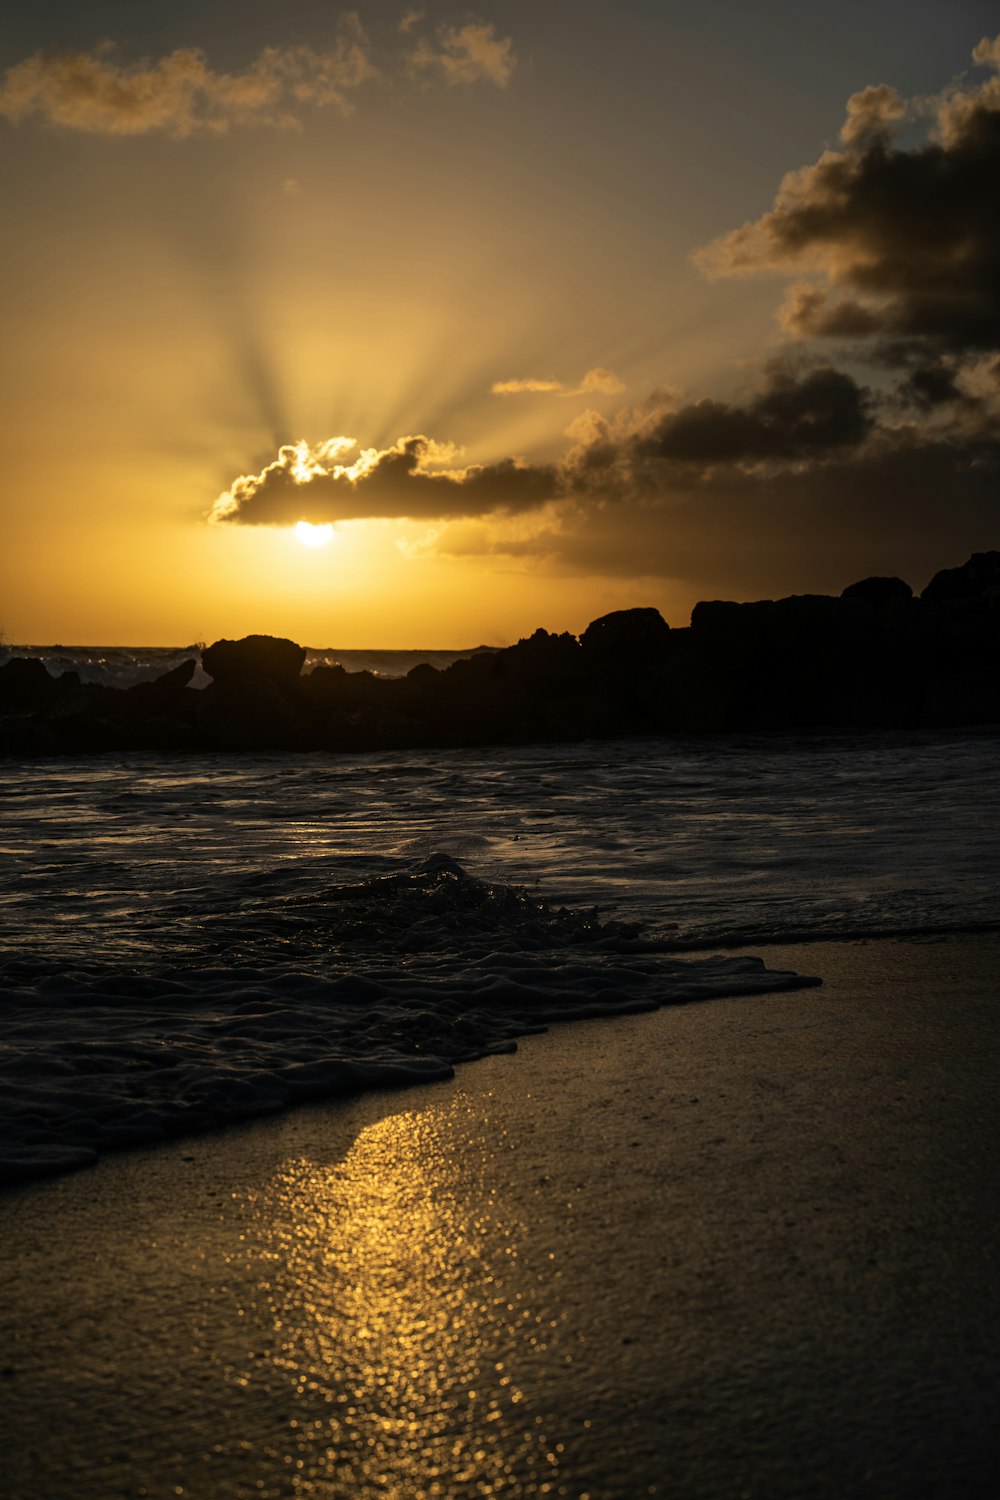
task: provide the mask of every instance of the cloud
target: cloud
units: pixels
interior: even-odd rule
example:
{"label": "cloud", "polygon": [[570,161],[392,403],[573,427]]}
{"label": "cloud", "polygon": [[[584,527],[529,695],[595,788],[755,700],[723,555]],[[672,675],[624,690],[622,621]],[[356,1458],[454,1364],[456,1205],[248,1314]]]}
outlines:
{"label": "cloud", "polygon": [[796,283],[790,289],[778,313],[779,324],[788,334],[801,339],[815,337],[866,338],[880,332],[881,322],[877,311],[850,297],[831,298],[826,290],[809,283]]}
{"label": "cloud", "polygon": [[[997,545],[997,496],[1000,491],[1000,151],[1000,76],[980,85],[951,88],[919,112],[887,86],[872,86],[851,97],[839,148],[785,179],[769,211],[714,243],[700,259],[717,276],[769,271],[793,277],[778,317],[791,342],[741,395],[693,399],[667,387],[620,411],[583,410],[566,429],[570,446],[557,463],[528,465],[512,458],[463,468],[459,451],[417,436],[352,458],[350,441],[282,449],[273,465],[236,481],[216,504],[215,519],[254,523],[406,516],[428,523],[408,553],[507,558],[513,567],[683,582],[689,597],[839,589],[862,575],[901,572],[918,581],[950,559]],[[546,375],[496,381],[498,397],[607,395],[622,388],[612,372],[595,367],[575,386]],[[1000,70],[1000,38],[977,46],[976,62]],[[845,369],[806,343],[836,340]],[[927,128],[915,145],[900,129],[923,118]]]}
{"label": "cloud", "polygon": [[411,70],[420,73],[439,73],[449,85],[462,85],[488,80],[500,88],[507,87],[517,62],[511,38],[497,38],[493,24],[471,22],[461,27],[438,27],[435,44],[421,38],[409,59]]}
{"label": "cloud", "polygon": [[798,460],[831,450],[858,446],[871,431],[870,394],[846,374],[827,366],[801,376],[782,372],[774,374],[765,390],[742,406],[706,399],[664,416],[654,429],[639,439],[642,454],[672,461],[705,465]]}
{"label": "cloud", "polygon": [[687,598],[760,597],[807,591],[839,592],[850,581],[875,574],[898,574],[919,583],[951,557],[958,561],[996,538],[996,497],[1000,479],[1000,442],[986,434],[969,443],[929,434],[920,424],[875,430],[864,444],[776,468],[741,464],[681,467],[658,460],[615,466],[588,493],[573,492],[537,515],[547,523],[525,536],[520,527],[492,517],[482,523],[445,523],[433,539],[433,550],[442,556],[509,558],[517,564],[570,575],[661,579],[681,588]]}
{"label": "cloud", "polygon": [[887,141],[907,113],[907,106],[895,89],[887,85],[876,85],[867,87],[851,96],[847,102],[847,118],[840,133],[841,142],[850,146],[870,144],[876,140]]}
{"label": "cloud", "polygon": [[800,374],[779,364],[769,368],[763,387],[741,403],[728,403],[709,398],[678,406],[675,393],[666,391],[634,412],[622,413],[608,421],[595,411],[584,414],[569,430],[577,442],[564,459],[567,489],[620,497],[653,494],[667,499],[675,489],[706,481],[719,470],[740,468],[751,472],[765,465],[769,472],[814,461],[834,452],[859,447],[872,432],[875,420],[873,395],[847,375],[828,366]]}
{"label": "cloud", "polygon": [[277,458],[258,473],[240,476],[216,501],[208,520],[249,524],[289,524],[304,520],[315,523],[367,518],[433,518],[480,515],[497,511],[517,512],[539,507],[558,493],[559,475],[554,465],[531,465],[509,457],[492,464],[452,467],[455,449],[421,435],[402,438],[388,449],[364,449],[352,463],[342,461],[358,446],[353,438],[335,437],[312,447],[304,442],[280,447]]}
{"label": "cloud", "polygon": [[[0,79],[0,118],[16,124],[32,121],[58,128],[108,136],[167,135],[178,139],[250,126],[296,128],[307,110],[328,107],[349,115],[360,86],[386,75],[373,59],[371,45],[357,14],[349,11],[340,18],[336,39],[326,51],[303,45],[265,48],[249,66],[238,72],[216,71],[199,48],[179,48],[158,60],[125,61],[110,42],[90,50],[36,54],[9,68]],[[470,23],[460,28],[439,28],[434,45],[423,38],[407,58],[406,71],[437,76],[449,85],[488,82],[505,87],[516,64],[511,38],[497,38],[492,24]],[[405,13],[398,28],[408,35],[423,17],[419,11]]]}
{"label": "cloud", "polygon": [[552,378],[518,378],[494,382],[490,389],[492,394],[502,396],[527,393],[542,394],[553,394],[565,397],[570,397],[586,394],[616,394],[624,391],[624,385],[611,371],[600,367],[596,367],[587,371],[578,386],[568,387],[562,382]]}
{"label": "cloud", "polygon": [[353,438],[335,437],[313,446],[303,442],[281,447],[275,459],[259,472],[238,477],[216,501],[209,520],[271,525],[369,518],[435,519],[533,512],[558,499],[594,497],[611,504],[650,494],[668,501],[674,491],[708,479],[716,470],[769,466],[772,471],[864,443],[873,426],[870,395],[845,374],[826,368],[799,375],[775,366],[762,389],[741,405],[710,400],[674,407],[671,393],[607,420],[595,411],[581,415],[569,430],[576,443],[559,464],[530,464],[509,456],[487,465],[460,466],[458,449],[421,435],[405,437],[387,449],[368,448],[349,459],[357,446]]}
{"label": "cloud", "polygon": [[412,9],[405,12],[400,19],[398,25],[399,32],[405,35],[410,34],[425,17],[425,12],[417,9]]}
{"label": "cloud", "polygon": [[49,125],[95,134],[131,136],[159,133],[181,138],[205,132],[223,133],[235,126],[264,125],[288,128],[298,122],[303,106],[331,106],[343,113],[351,111],[351,94],[377,74],[369,56],[367,38],[356,16],[342,17],[338,39],[330,50],[320,53],[307,46],[265,48],[250,66],[238,74],[213,71],[201,50],[181,48],[155,62],[123,63],[110,43],[88,52],[39,53],[7,70],[0,85],[0,116],[16,123],[35,118]]}
{"label": "cloud", "polygon": [[560,380],[530,377],[521,379],[518,378],[494,382],[491,388],[491,393],[495,395],[504,395],[530,393],[559,394],[565,394],[565,388]]}
{"label": "cloud", "polygon": [[[924,139],[910,149],[892,144],[892,130],[907,110],[896,92],[885,86],[871,87],[852,97],[842,137],[848,149],[824,152],[816,163],[785,176],[771,210],[708,245],[695,259],[710,276],[806,271],[820,277],[825,284],[810,291],[796,290],[782,317],[787,330],[801,337],[856,336],[918,342],[952,351],[1000,348],[1000,172],[1000,77],[995,73],[985,84],[951,89],[934,101]],[[1000,38],[982,40],[973,53],[976,63],[1000,69]]]}

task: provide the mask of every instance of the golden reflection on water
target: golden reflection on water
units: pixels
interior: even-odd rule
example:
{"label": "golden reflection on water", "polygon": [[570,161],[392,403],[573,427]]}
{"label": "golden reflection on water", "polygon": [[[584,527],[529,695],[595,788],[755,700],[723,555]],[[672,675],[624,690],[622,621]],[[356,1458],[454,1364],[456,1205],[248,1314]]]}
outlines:
{"label": "golden reflection on water", "polygon": [[[524,1226],[501,1221],[483,1161],[470,1182],[469,1153],[450,1154],[444,1145],[455,1141],[460,1097],[447,1106],[394,1114],[364,1128],[345,1158],[331,1165],[302,1160],[285,1163],[259,1221],[261,1234],[273,1237],[260,1253],[258,1319],[269,1310],[275,1335],[267,1373],[275,1399],[281,1373],[291,1396],[291,1444],[285,1460],[298,1496],[468,1496],[569,1494],[558,1479],[561,1448],[513,1373],[545,1353],[549,1324],[524,1303],[516,1261]],[[258,1363],[237,1376],[240,1384],[257,1383],[265,1374]]]}

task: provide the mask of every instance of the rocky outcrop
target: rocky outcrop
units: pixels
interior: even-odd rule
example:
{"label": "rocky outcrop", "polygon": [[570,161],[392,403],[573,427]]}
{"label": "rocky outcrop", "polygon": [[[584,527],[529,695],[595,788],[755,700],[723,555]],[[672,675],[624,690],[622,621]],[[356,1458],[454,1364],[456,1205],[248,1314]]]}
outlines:
{"label": "rocky outcrop", "polygon": [[869,577],[850,585],[842,591],[841,598],[849,598],[858,599],[869,604],[877,611],[896,600],[912,598],[912,587],[899,577]]}
{"label": "rocky outcrop", "polygon": [[261,635],[252,635],[236,641],[221,639],[202,651],[202,664],[206,673],[218,682],[234,676],[260,677],[283,686],[292,683],[300,676],[306,655],[305,649],[288,639]]}
{"label": "rocky outcrop", "polygon": [[707,601],[696,605],[688,628],[670,629],[653,608],[617,611],[594,621],[579,638],[540,629],[517,645],[460,659],[443,671],[421,664],[400,680],[325,666],[301,676],[305,650],[291,641],[262,636],[214,643],[201,658],[213,681],[201,691],[192,689],[193,658],[154,682],[124,690],[81,684],[75,673],[52,679],[41,661],[15,659],[0,668],[0,753],[20,756],[124,750],[257,752],[378,750],[575,740],[646,733],[931,728],[1000,724],[1000,552],[975,554],[964,566],[939,573],[918,599],[900,578],[869,578],[849,586],[840,597],[805,595],[751,602]]}
{"label": "rocky outcrop", "polygon": [[923,592],[920,598],[930,601],[978,599],[996,589],[1000,590],[1000,551],[974,553],[962,566],[942,570],[935,574]]}
{"label": "rocky outcrop", "polygon": [[76,673],[65,674],[58,679],[51,676],[42,661],[36,658],[13,658],[0,667],[0,715],[47,707],[66,691],[79,685],[79,677]]}

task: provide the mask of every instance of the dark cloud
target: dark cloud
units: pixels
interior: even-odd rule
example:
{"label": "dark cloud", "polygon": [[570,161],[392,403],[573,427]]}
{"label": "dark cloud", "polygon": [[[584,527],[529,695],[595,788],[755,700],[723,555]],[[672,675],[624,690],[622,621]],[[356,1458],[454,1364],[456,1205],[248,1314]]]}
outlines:
{"label": "dark cloud", "polygon": [[[968,443],[927,435],[920,424],[878,431],[861,447],[776,471],[734,465],[684,473],[662,464],[633,473],[631,485],[561,501],[547,529],[508,544],[501,533],[482,531],[479,552],[545,559],[545,567],[570,574],[660,578],[684,587],[692,598],[775,596],[792,592],[837,592],[857,577],[898,574],[919,585],[950,558],[959,560],[997,538],[997,496],[1000,491],[1000,442],[984,436]],[[459,530],[454,550],[467,556],[476,550],[467,531]],[[453,551],[451,528],[445,528],[436,545],[439,551]]]}
{"label": "dark cloud", "polygon": [[[936,105],[929,135],[911,150],[893,142],[893,133],[905,111],[895,92],[880,85],[853,97],[843,136],[847,149],[825,152],[815,164],[785,178],[772,208],[762,217],[722,237],[696,258],[711,275],[739,274],[764,270],[821,272],[827,288],[798,291],[784,317],[787,328],[803,336],[875,336],[920,340],[954,352],[1000,348],[1000,109],[1000,74],[980,86],[949,91]],[[985,41],[974,51],[977,63],[1000,69],[1000,44]]]}
{"label": "dark cloud", "polygon": [[563,461],[564,489],[569,493],[590,493],[605,497],[655,496],[665,500],[720,470],[754,470],[764,467],[769,473],[822,461],[826,455],[860,447],[874,430],[878,404],[872,393],[847,374],[827,366],[799,372],[777,362],[767,370],[763,386],[740,404],[709,399],[678,406],[675,392],[663,391],[639,409],[607,419],[592,411],[569,430],[579,440]]}
{"label": "dark cloud", "polygon": [[282,446],[275,460],[258,473],[239,477],[216,501],[210,520],[251,524],[292,524],[302,519],[314,524],[351,519],[376,518],[437,518],[478,515],[495,511],[517,512],[539,507],[556,495],[560,479],[555,465],[529,465],[510,457],[488,465],[441,467],[454,454],[423,435],[404,438],[386,450],[365,450],[351,463],[343,462],[357,445],[350,439],[334,438],[312,448],[306,443]]}
{"label": "dark cloud", "polygon": [[860,443],[871,429],[870,396],[848,375],[827,366],[800,377],[781,373],[774,376],[766,390],[741,407],[707,399],[664,416],[654,429],[636,439],[638,450],[644,457],[705,465],[799,459]]}
{"label": "dark cloud", "polygon": [[899,388],[899,393],[904,401],[927,410],[967,401],[975,404],[975,398],[969,396],[957,385],[957,371],[954,365],[941,360],[916,366]]}

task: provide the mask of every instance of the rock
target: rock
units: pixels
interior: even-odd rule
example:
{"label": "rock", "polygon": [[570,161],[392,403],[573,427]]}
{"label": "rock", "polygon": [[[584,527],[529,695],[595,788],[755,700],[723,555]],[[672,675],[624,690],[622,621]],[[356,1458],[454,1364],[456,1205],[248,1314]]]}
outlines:
{"label": "rock", "polygon": [[912,598],[913,592],[909,584],[897,577],[883,577],[873,576],[854,583],[845,588],[840,597],[858,599],[870,604],[876,611],[880,611],[884,606],[898,600]]}
{"label": "rock", "polygon": [[[41,659],[26,657],[13,657],[0,668],[0,711],[12,712],[43,707],[53,702],[61,694],[60,679],[52,678]],[[73,673],[77,684],[80,679]]]}
{"label": "rock", "polygon": [[351,711],[376,699],[380,690],[387,685],[368,670],[350,673],[338,664],[333,666],[319,665],[312,672],[300,679],[296,686],[301,699],[312,707],[335,707],[346,712]]}
{"label": "rock", "polygon": [[236,676],[253,675],[281,685],[293,683],[300,675],[306,654],[304,648],[287,639],[261,635],[252,635],[236,641],[224,639],[214,643],[202,652],[202,664],[206,673],[218,682]]}
{"label": "rock", "polygon": [[1000,585],[1000,551],[973,553],[967,562],[958,567],[937,572],[922,593],[921,598],[925,600],[938,601],[975,598]]}
{"label": "rock", "polygon": [[298,750],[308,747],[308,738],[297,705],[272,681],[262,675],[229,675],[210,684],[198,694],[195,723],[199,735],[207,748],[238,751]]}
{"label": "rock", "polygon": [[82,684],[74,673],[51,679],[42,661],[16,657],[0,668],[0,754],[24,756],[121,750],[326,751],[364,752],[416,747],[501,745],[660,733],[941,727],[1000,724],[1000,552],[987,552],[936,575],[919,599],[899,577],[870,577],[851,585],[838,597],[807,595],[751,602],[707,601],[695,605],[690,628],[671,630],[654,608],[616,611],[594,620],[578,639],[540,629],[513,646],[459,659],[442,671],[423,664],[398,680],[322,666],[302,677],[305,650],[291,641],[264,636],[217,642],[202,654],[212,680],[203,691],[191,690],[192,659],[152,682],[124,689]]}
{"label": "rock", "polygon": [[655,608],[635,608],[612,612],[591,622],[580,638],[581,647],[590,658],[619,656],[626,660],[655,653],[668,645],[670,627]]}
{"label": "rock", "polygon": [[185,693],[197,667],[197,662],[192,657],[150,682],[137,683],[122,692],[123,706],[134,713],[153,713],[163,708],[172,706],[180,694]]}

